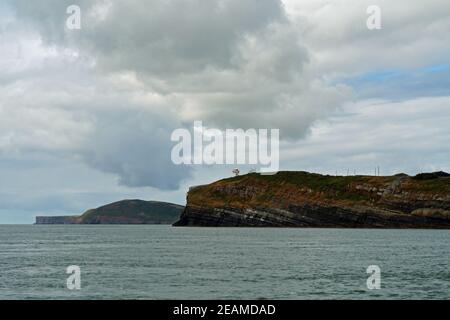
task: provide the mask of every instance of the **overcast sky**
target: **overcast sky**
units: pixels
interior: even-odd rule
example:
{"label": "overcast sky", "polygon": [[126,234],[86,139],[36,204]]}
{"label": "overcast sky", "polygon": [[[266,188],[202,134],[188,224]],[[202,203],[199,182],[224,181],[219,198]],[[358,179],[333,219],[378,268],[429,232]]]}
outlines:
{"label": "overcast sky", "polygon": [[[281,136],[281,169],[345,174],[349,173],[371,174],[379,164],[382,174],[409,173],[450,169],[450,2],[446,0],[401,0],[397,1],[335,0],[144,0],[113,1],[107,0],[2,0],[0,4],[0,223],[32,223],[36,215],[78,214],[90,208],[126,198],[169,201],[184,204],[187,188],[231,175],[231,166],[195,167],[175,166],[170,159],[170,135],[174,129],[192,126],[194,120],[202,120],[207,127],[228,128],[279,128]],[[81,30],[66,29],[66,8],[74,3],[82,9]],[[368,30],[366,7],[374,4],[381,8],[382,30]]]}

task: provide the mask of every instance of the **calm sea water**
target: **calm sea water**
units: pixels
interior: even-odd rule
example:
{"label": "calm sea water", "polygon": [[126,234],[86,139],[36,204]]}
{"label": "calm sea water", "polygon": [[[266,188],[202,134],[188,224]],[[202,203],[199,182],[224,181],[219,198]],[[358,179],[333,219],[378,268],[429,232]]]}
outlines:
{"label": "calm sea water", "polygon": [[[4,226],[0,227],[0,299],[257,299],[450,299],[450,230],[354,230],[332,229],[258,229],[236,228],[175,228],[167,226]],[[81,269],[81,291],[71,291],[66,288],[66,267],[77,264]],[[366,268],[370,265],[378,265],[381,269],[381,290],[368,290]]]}

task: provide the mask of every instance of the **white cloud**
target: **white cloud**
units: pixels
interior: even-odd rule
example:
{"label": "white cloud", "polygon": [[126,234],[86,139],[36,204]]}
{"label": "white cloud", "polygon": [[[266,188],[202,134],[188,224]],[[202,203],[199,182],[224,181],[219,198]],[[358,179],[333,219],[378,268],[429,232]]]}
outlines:
{"label": "white cloud", "polygon": [[[450,54],[450,43],[447,39],[450,26],[450,3],[445,0],[415,1],[407,0],[396,1],[382,0],[374,2],[370,0],[353,1],[341,0],[332,1],[324,0],[309,0],[305,1],[283,0],[292,19],[304,25],[302,32],[306,44],[317,64],[318,70],[327,74],[360,73],[376,70],[395,68],[410,68],[439,63],[447,61]],[[373,31],[367,29],[366,22],[368,16],[366,12],[367,6],[375,4],[381,8],[382,16],[382,29]]]}

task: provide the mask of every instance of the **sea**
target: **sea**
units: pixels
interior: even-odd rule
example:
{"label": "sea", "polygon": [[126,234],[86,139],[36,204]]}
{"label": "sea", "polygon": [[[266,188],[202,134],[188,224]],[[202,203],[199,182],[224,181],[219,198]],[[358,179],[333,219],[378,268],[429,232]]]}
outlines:
{"label": "sea", "polygon": [[256,299],[450,299],[450,230],[316,229],[262,228],[179,228],[163,225],[0,225],[0,299]]}

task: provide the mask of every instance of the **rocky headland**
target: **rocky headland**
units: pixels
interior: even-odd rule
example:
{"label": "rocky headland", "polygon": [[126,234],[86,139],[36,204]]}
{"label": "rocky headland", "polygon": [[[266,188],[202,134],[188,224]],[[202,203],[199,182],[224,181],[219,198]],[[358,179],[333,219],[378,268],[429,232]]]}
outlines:
{"label": "rocky headland", "polygon": [[254,173],[222,180],[207,185],[191,188],[187,197],[187,204],[180,218],[173,226],[211,226],[234,227],[309,227],[332,228],[427,228],[450,229],[450,175],[443,172],[420,174],[413,177],[403,174],[392,176],[332,176],[300,172],[280,172],[275,175],[262,175]]}

